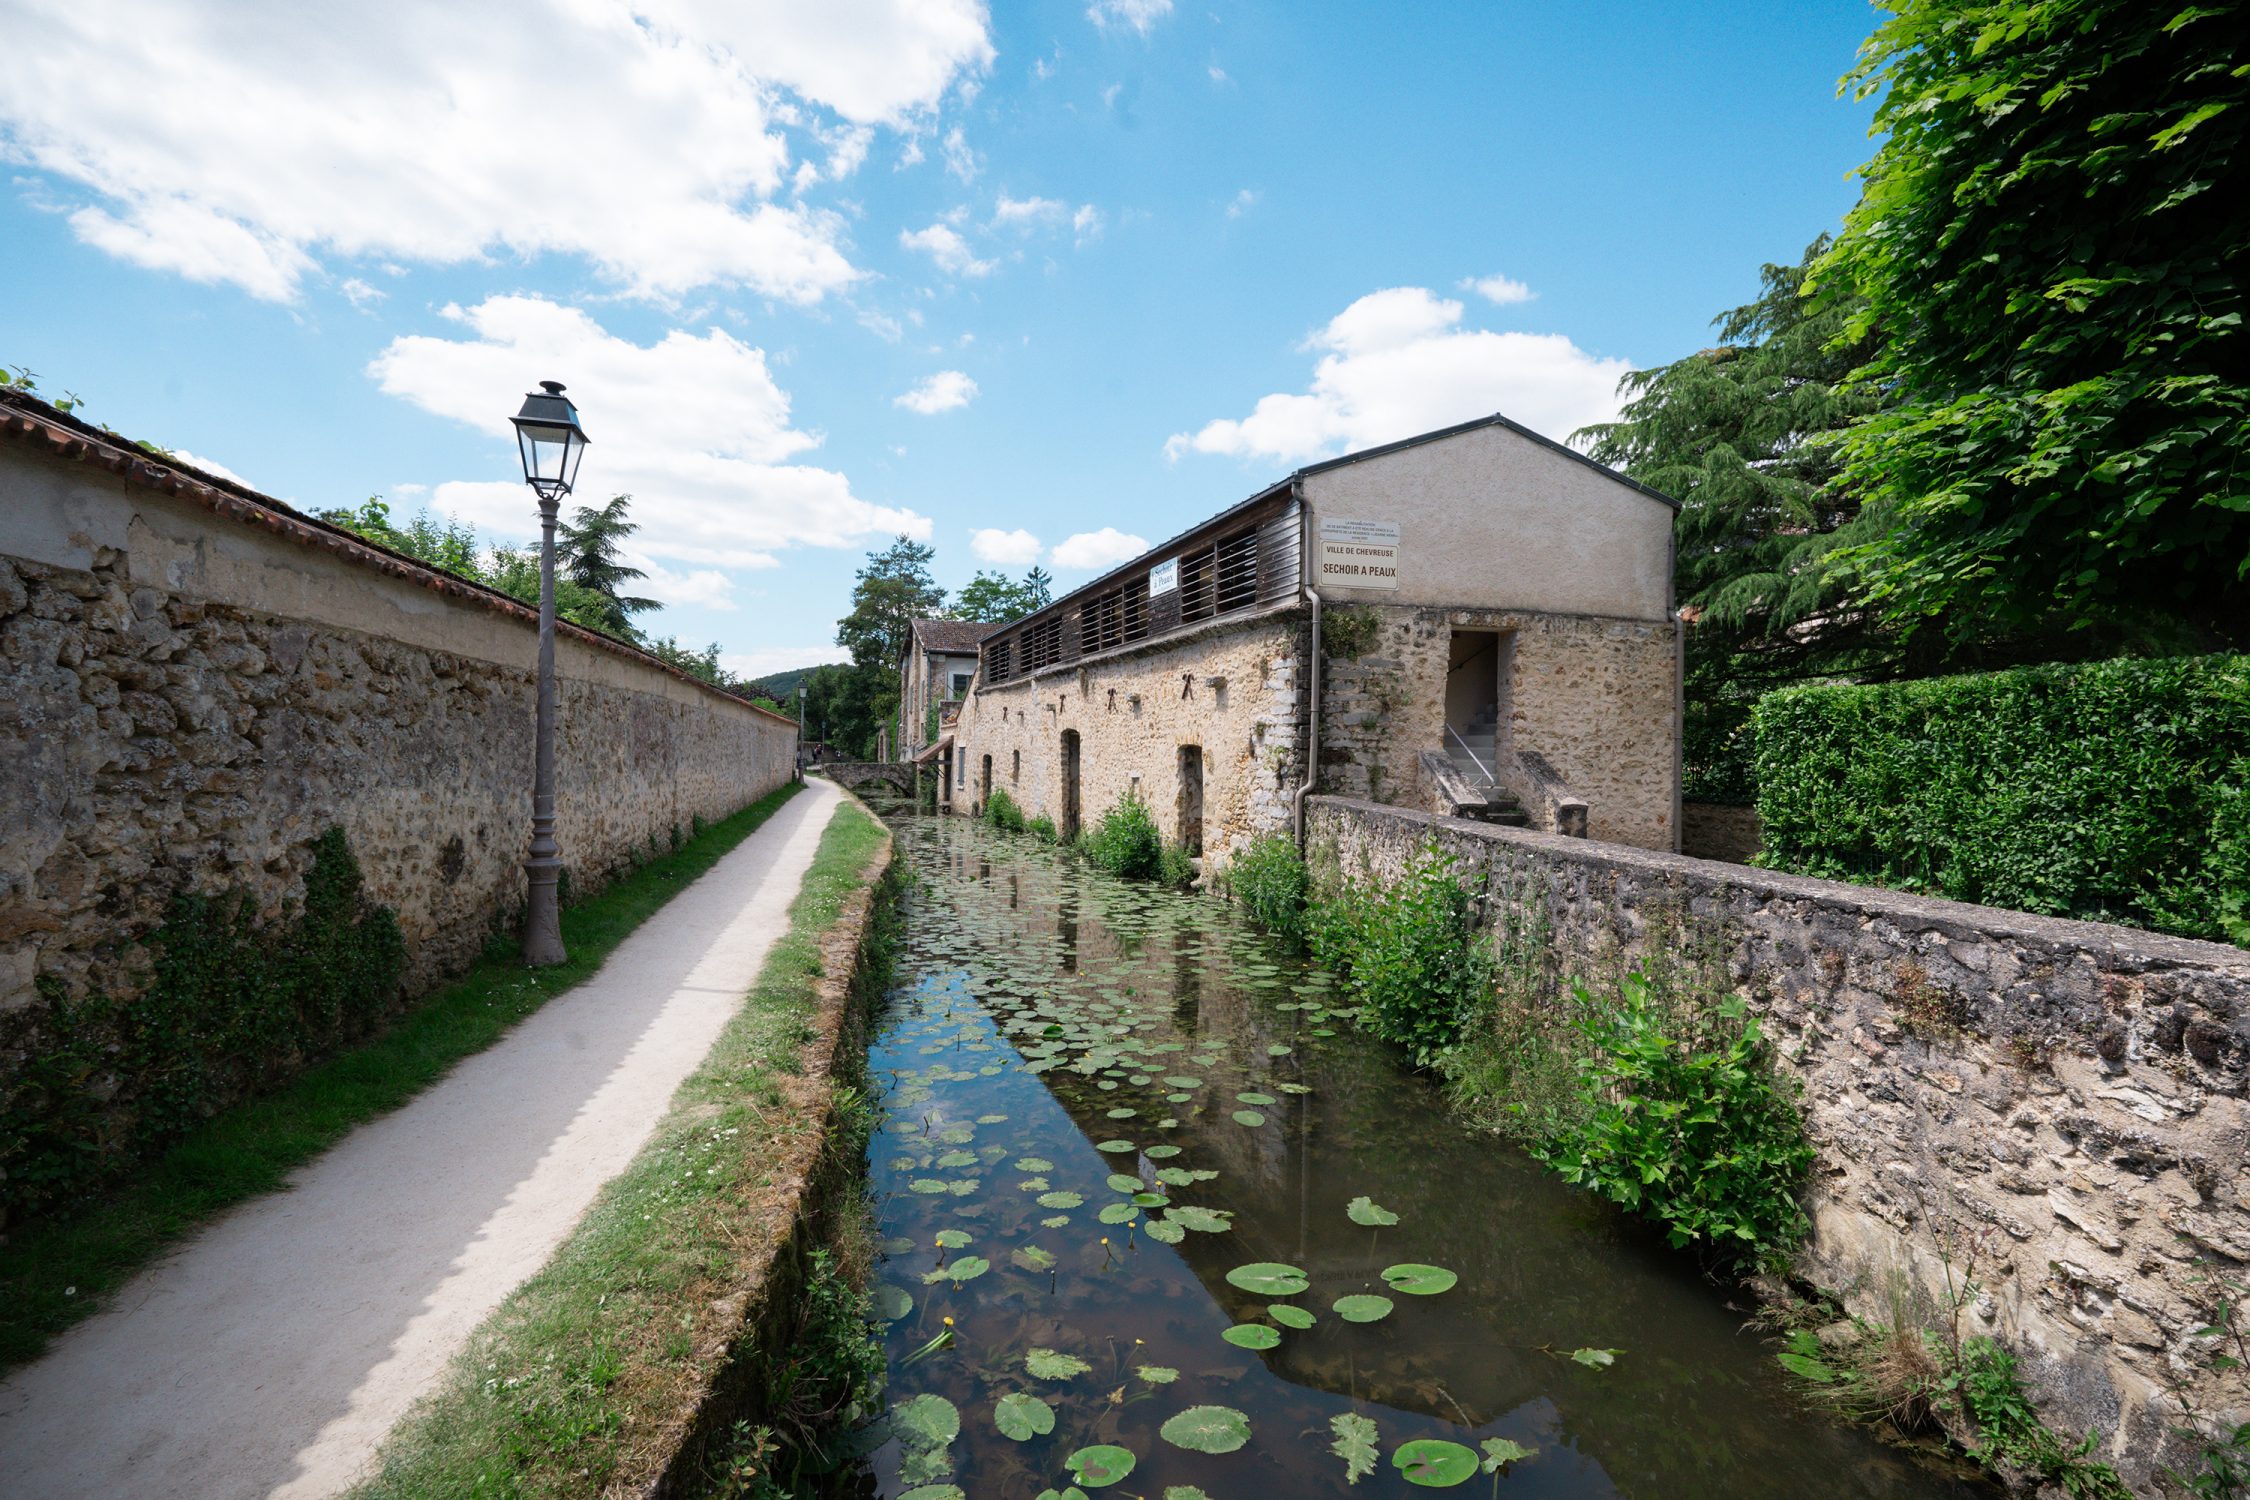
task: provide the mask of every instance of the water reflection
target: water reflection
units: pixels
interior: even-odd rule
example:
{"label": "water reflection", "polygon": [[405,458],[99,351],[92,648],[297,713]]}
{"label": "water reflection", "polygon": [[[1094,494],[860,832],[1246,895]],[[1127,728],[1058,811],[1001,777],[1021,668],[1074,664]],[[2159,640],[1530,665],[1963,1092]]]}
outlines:
{"label": "water reflection", "polygon": [[[1067,1456],[1096,1443],[1130,1450],[1137,1465],[1114,1493],[1156,1497],[1175,1484],[1227,1495],[1416,1495],[1389,1458],[1407,1440],[1509,1438],[1538,1454],[1464,1490],[1558,1497],[1966,1496],[1979,1493],[1802,1408],[1763,1344],[1739,1332],[1740,1314],[1651,1238],[1494,1140],[1460,1129],[1426,1083],[1329,1013],[1328,985],[1209,901],[1115,883],[1034,845],[951,820],[900,819],[900,851],[917,872],[898,984],[873,1051],[884,1116],[870,1156],[885,1243],[893,1400],[942,1395],[961,1415],[952,1442],[894,1441],[875,1458],[883,1495],[950,1481],[971,1496],[1031,1496],[1068,1484]],[[1253,1261],[1301,1267],[1311,1288],[1286,1300],[1317,1318],[1261,1352],[1222,1339],[1230,1324],[1274,1324],[1270,1297],[1230,1285],[1226,1273]],[[1243,1413],[1252,1437],[1237,1453],[1188,1453],[1158,1435],[1173,1414],[1206,1403]],[[1331,1421],[1348,1412],[1377,1423],[1376,1471],[1350,1486]],[[1016,1391],[1053,1409],[1053,1431],[1016,1442],[995,1427],[995,1402]],[[1436,1297],[1393,1293],[1379,1273],[1403,1261],[1456,1271],[1457,1286]],[[1380,1322],[1346,1323],[1331,1305],[1354,1293],[1392,1299]],[[1033,1348],[1085,1363],[1085,1372],[1054,1380],[1026,1370]],[[1361,1228],[1344,1211],[1361,1194],[1399,1215],[1395,1227]],[[1580,1347],[1621,1349],[1613,1368],[1591,1369],[1566,1357]],[[910,1362],[953,1317],[954,1345]]]}

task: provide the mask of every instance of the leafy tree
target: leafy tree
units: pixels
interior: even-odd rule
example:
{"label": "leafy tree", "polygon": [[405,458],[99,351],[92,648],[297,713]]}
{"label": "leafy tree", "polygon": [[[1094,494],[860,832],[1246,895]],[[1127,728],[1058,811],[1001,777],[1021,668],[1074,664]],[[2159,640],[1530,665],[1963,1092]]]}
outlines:
{"label": "leafy tree", "polygon": [[2241,0],[2151,5],[2142,0],[1882,0],[1888,12],[1846,85],[1884,96],[1875,124],[1886,140],[1864,172],[1865,192],[1815,278],[1832,297],[1853,299],[1847,337],[1886,336],[1857,380],[1885,405],[1844,440],[1845,482],[1887,513],[1885,531],[1841,556],[1861,595],[1908,629],[1930,621],[2121,616],[2177,621],[2207,641],[2250,641],[2250,349],[2243,326],[2250,220],[2244,127],[2250,119],[2250,16]]}
{"label": "leafy tree", "polygon": [[1018,582],[996,572],[980,571],[955,597],[951,611],[955,617],[964,620],[995,623],[1003,623],[1022,618],[1038,607],[1030,578]]}
{"label": "leafy tree", "polygon": [[1035,564],[1026,574],[1022,584],[1028,605],[1026,613],[1042,608],[1053,602],[1052,575]]}
{"label": "leafy tree", "polygon": [[[639,633],[618,621],[615,601],[580,584],[563,572],[558,556],[555,584],[556,616],[586,628],[609,634],[640,645]],[[495,546],[483,582],[535,607],[540,593],[540,561],[537,547]]]}
{"label": "leafy tree", "polygon": [[621,593],[632,581],[646,577],[644,572],[621,561],[621,544],[640,529],[628,516],[632,496],[618,493],[601,507],[581,506],[558,526],[557,570],[581,588],[610,602],[610,621],[600,628],[630,639],[635,636],[629,617],[660,606],[658,601]]}
{"label": "leafy tree", "polygon": [[933,582],[929,569],[935,550],[902,534],[885,550],[869,553],[866,565],[857,572],[850,613],[838,621],[836,643],[851,651],[855,664],[893,672],[908,640],[913,619],[935,616],[942,610],[946,593]]}

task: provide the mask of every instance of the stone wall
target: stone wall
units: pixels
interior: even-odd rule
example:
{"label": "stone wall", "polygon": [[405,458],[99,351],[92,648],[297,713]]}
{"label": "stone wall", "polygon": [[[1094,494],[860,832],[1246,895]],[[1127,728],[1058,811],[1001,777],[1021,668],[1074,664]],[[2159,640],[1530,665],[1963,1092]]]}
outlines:
{"label": "stone wall", "polygon": [[[10,690],[0,697],[0,1012],[33,1002],[37,980],[123,998],[143,967],[133,941],[158,924],[174,891],[245,889],[268,911],[298,894],[313,839],[333,825],[345,829],[372,899],[396,909],[416,988],[461,965],[519,908],[529,821],[536,617],[527,607],[380,552],[243,491],[155,464],[14,405],[0,414],[0,653]],[[585,893],[642,852],[751,803],[793,774],[795,726],[613,642],[570,628],[559,641],[558,838],[576,892]]]}
{"label": "stone wall", "polygon": [[2215,1309],[2214,1272],[2241,1279],[2250,1259],[2250,951],[2113,926],[2058,920],[1444,818],[1344,799],[1315,798],[1308,817],[1315,861],[1351,878],[1386,878],[1433,838],[1496,905],[1525,898],[1542,906],[1564,972],[1599,978],[1656,944],[1706,951],[1766,1018],[1784,1063],[1799,1079],[1820,1158],[1809,1201],[1814,1228],[1798,1269],[1861,1314],[1888,1320],[1896,1287],[1933,1309],[1945,1294],[1939,1242],[1978,1256],[1981,1291],[1967,1310],[1965,1331],[1990,1334],[2014,1351],[2045,1420],[2064,1433],[2100,1432],[2103,1455],[2144,1492],[2163,1462],[2194,1471],[2194,1457],[2170,1430],[2180,1417],[2174,1386],[2230,1425],[2250,1418],[2243,1379],[2211,1370],[2212,1342],[2194,1336]]}
{"label": "stone wall", "polygon": [[1007,790],[1028,817],[1047,816],[1062,826],[1062,735],[1075,729],[1081,737],[1081,818],[1088,827],[1135,786],[1169,839],[1179,837],[1180,749],[1193,744],[1202,750],[1204,850],[1216,869],[1258,834],[1289,828],[1292,797],[1301,780],[1299,674],[1304,608],[1293,605],[1192,630],[1145,647],[1130,647],[1030,677],[973,689],[956,722],[954,809],[968,814],[982,807],[985,757],[992,759],[991,787]]}
{"label": "stone wall", "polygon": [[1587,804],[1590,837],[1658,849],[1675,848],[1677,769],[1676,626],[1668,623],[1498,610],[1360,604],[1328,613],[1319,788],[1324,792],[1404,805],[1427,805],[1434,789],[1421,785],[1417,755],[1442,746],[1451,635],[1455,629],[1500,632],[1506,661],[1501,692],[1503,746],[1539,752]]}
{"label": "stone wall", "polygon": [[1762,850],[1762,823],[1755,807],[1706,802],[1683,801],[1680,852],[1696,857],[1735,863],[1747,863]]}

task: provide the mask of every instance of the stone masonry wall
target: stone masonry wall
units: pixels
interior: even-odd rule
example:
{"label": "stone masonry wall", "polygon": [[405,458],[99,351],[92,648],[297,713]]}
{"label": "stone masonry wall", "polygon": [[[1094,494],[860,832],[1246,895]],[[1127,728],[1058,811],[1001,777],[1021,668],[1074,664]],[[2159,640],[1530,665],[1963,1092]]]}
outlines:
{"label": "stone masonry wall", "polygon": [[993,758],[992,786],[1006,789],[1028,816],[1062,820],[1061,736],[1074,728],[1081,734],[1081,813],[1088,827],[1136,785],[1168,838],[1178,838],[1179,747],[1194,744],[1203,750],[1203,843],[1210,869],[1220,868],[1257,834],[1289,828],[1292,796],[1301,780],[1298,664],[1304,610],[1294,607],[1204,627],[1147,648],[1128,648],[1032,677],[972,690],[955,726],[958,778],[951,795],[955,811],[969,814],[982,806],[982,758]]}
{"label": "stone masonry wall", "polygon": [[[247,889],[269,913],[298,893],[315,837],[340,824],[364,871],[368,897],[396,909],[416,989],[464,963],[520,905],[529,825],[536,631],[521,609],[459,597],[348,544],[311,545],[304,522],[258,513],[254,525],[86,464],[72,464],[0,441],[0,746],[0,1012],[33,1002],[38,980],[126,999],[142,967],[134,941],[158,924],[174,891]],[[558,837],[576,892],[585,893],[651,847],[746,806],[793,774],[795,726],[629,652],[566,634],[559,642]]]}
{"label": "stone masonry wall", "polygon": [[1730,981],[1766,1018],[1780,1057],[1800,1081],[1819,1160],[1809,1202],[1815,1227],[1798,1269],[1861,1314],[1888,1320],[1895,1287],[1934,1309],[1945,1294],[1939,1243],[1978,1256],[1978,1294],[1963,1321],[2014,1350],[2045,1421],[2067,1435],[2099,1431],[2103,1455],[2145,1493],[2165,1462],[2193,1473],[2174,1388],[2230,1427],[2250,1417],[2243,1376],[2212,1370],[2213,1341],[2195,1337],[2215,1309],[2215,1273],[2241,1280],[2250,1260],[2250,951],[2120,927],[2058,920],[1320,797],[1309,812],[1310,848],[1347,878],[1391,878],[1410,854],[1434,838],[1491,902],[1525,898],[1542,906],[1564,973],[1599,978],[1656,944],[1715,952]]}
{"label": "stone masonry wall", "polygon": [[1325,625],[1320,790],[1401,805],[1427,805],[1431,789],[1419,785],[1418,753],[1441,748],[1451,636],[1455,629],[1500,632],[1514,644],[1501,702],[1514,747],[1542,754],[1589,806],[1588,831],[1593,838],[1657,849],[1676,848],[1676,627],[1667,623],[1463,608],[1356,605],[1329,611]]}

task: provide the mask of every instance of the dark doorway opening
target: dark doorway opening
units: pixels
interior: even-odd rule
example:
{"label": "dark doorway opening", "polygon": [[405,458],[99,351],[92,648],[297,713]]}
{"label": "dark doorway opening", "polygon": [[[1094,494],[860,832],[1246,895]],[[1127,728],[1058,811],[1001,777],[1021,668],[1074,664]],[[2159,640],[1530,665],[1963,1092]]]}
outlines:
{"label": "dark doorway opening", "polygon": [[979,813],[989,803],[992,791],[993,767],[992,755],[987,754],[982,757],[980,773],[979,802]]}
{"label": "dark doorway opening", "polygon": [[1191,855],[1199,857],[1203,851],[1203,753],[1199,745],[1184,745],[1178,751],[1177,837],[1180,844]]}
{"label": "dark doorway opening", "polygon": [[1495,784],[1498,748],[1504,737],[1500,719],[1500,687],[1504,652],[1501,632],[1456,629],[1451,636],[1442,749],[1471,783],[1488,789]]}
{"label": "dark doorway opening", "polygon": [[1066,842],[1075,841],[1079,836],[1081,824],[1081,790],[1080,785],[1081,739],[1078,730],[1064,730],[1061,737],[1061,787],[1062,837]]}

